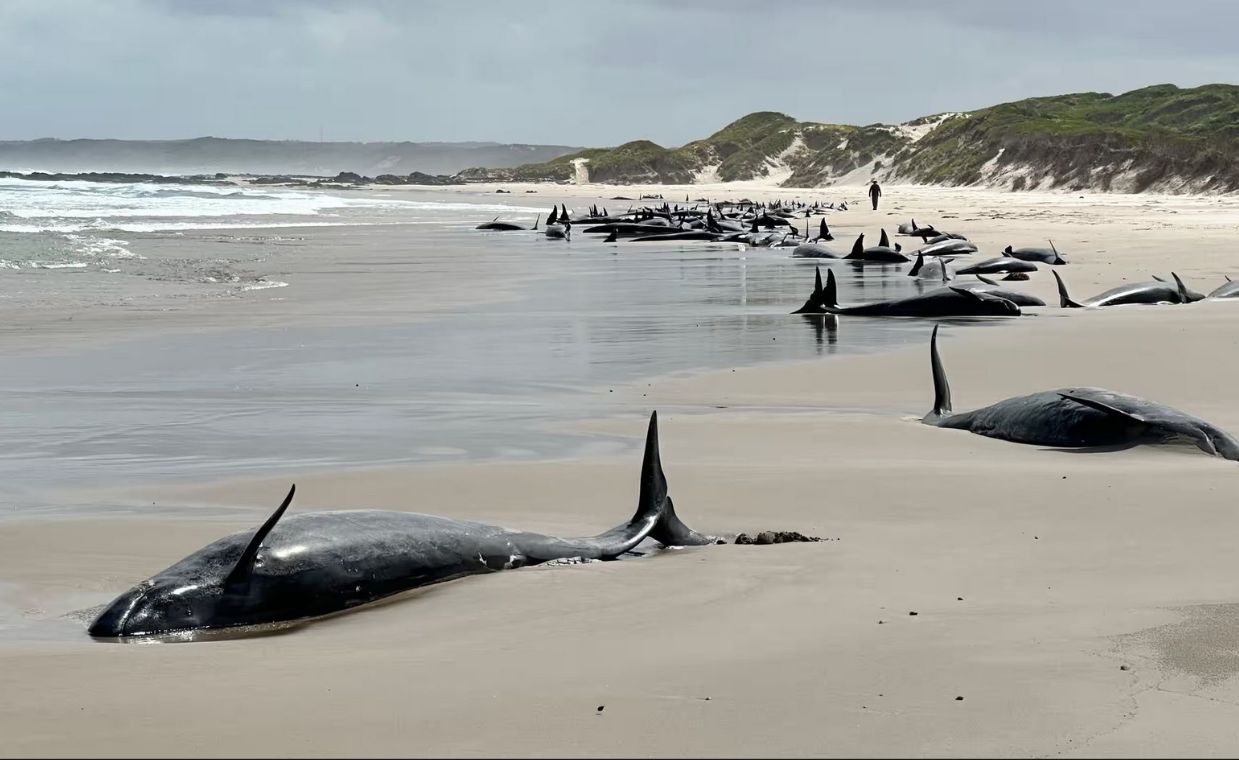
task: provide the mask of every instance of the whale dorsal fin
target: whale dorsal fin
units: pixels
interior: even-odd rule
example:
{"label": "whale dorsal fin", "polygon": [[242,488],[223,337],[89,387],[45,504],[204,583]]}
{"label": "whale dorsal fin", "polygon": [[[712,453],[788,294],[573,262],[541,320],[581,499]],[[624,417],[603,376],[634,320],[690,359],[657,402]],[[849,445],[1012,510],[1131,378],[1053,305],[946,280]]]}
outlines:
{"label": "whale dorsal fin", "polygon": [[833,308],[837,306],[837,286],[833,270],[828,270],[827,281],[825,291],[822,297],[822,304],[827,307]]}
{"label": "whale dorsal fin", "polygon": [[923,267],[924,263],[924,258],[923,254],[918,252],[916,258],[915,263],[907,275],[913,277],[917,276]]}
{"label": "whale dorsal fin", "polygon": [[1224,275],[1225,278],[1227,282],[1232,282],[1232,280],[1230,276],[1228,275]]}
{"label": "whale dorsal fin", "polygon": [[1163,283],[1167,282],[1166,280],[1158,275],[1154,274],[1153,276],[1152,274],[1153,279],[1159,282],[1163,282]]}
{"label": "whale dorsal fin", "polygon": [[1191,299],[1185,284],[1179,276],[1175,272],[1170,272],[1176,284],[1179,294],[1182,303],[1191,303]]}
{"label": "whale dorsal fin", "polygon": [[856,240],[850,253],[846,258],[863,258],[864,252],[864,247],[863,243],[865,234],[861,233]]}
{"label": "whale dorsal fin", "polygon": [[931,368],[935,394],[933,410],[924,419],[929,421],[952,414],[952,404],[949,384],[940,357],[937,346],[937,338],[940,325],[935,325],[931,338]]}
{"label": "whale dorsal fin", "polygon": [[1060,397],[1123,419],[1140,424],[1148,424],[1148,420],[1141,415],[1123,410],[1095,399],[1064,392],[1058,392]]}
{"label": "whale dorsal fin", "polygon": [[1060,308],[1082,308],[1083,305],[1071,299],[1069,295],[1065,284],[1056,271],[1052,271],[1053,276],[1055,277],[1060,298]]}
{"label": "whale dorsal fin", "polygon": [[537,230],[538,229],[538,225],[540,221],[540,212],[536,217],[535,222],[532,228],[533,230]]}
{"label": "whale dorsal fin", "polygon": [[252,572],[257,555],[262,543],[281,517],[290,504],[295,494],[295,484],[293,484],[284,500],[271,516],[257,530],[249,543],[243,551],[237,562],[224,581],[225,587],[241,585],[248,581]]}
{"label": "whale dorsal fin", "polygon": [[888,235],[885,229],[882,227],[880,238],[879,245],[883,247],[890,247],[890,243]]}

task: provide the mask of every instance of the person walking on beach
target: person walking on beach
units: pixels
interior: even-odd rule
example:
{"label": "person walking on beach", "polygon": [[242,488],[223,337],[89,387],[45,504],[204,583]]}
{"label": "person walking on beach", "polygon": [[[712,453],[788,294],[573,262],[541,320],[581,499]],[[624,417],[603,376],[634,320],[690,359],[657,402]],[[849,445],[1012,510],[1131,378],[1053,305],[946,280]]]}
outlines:
{"label": "person walking on beach", "polygon": [[869,195],[872,202],[873,210],[877,210],[878,206],[878,200],[882,193],[880,186],[875,180],[871,180],[871,184],[869,188]]}

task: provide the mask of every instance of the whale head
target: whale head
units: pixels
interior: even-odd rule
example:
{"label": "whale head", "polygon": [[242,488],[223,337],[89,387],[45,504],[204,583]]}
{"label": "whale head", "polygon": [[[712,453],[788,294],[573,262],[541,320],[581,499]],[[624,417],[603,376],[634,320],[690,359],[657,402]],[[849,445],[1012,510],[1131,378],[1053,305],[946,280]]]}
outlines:
{"label": "whale head", "polygon": [[[269,580],[255,575],[255,568],[262,566],[264,560],[259,554],[262,544],[292,501],[295,491],[294,485],[279,507],[257,531],[237,534],[216,541],[119,596],[99,614],[88,630],[90,636],[100,638],[117,638],[163,634],[180,631],[248,625],[278,619],[281,605],[271,603],[281,598],[284,605],[294,603],[288,594],[270,593]],[[300,552],[299,546],[282,550],[284,554]]]}
{"label": "whale head", "polygon": [[118,638],[164,634],[178,631],[217,627],[216,621],[221,619],[221,607],[228,606],[225,602],[225,594],[221,584],[195,583],[184,579],[156,577],[139,584],[117,598],[100,613],[88,630],[90,636],[98,638]]}

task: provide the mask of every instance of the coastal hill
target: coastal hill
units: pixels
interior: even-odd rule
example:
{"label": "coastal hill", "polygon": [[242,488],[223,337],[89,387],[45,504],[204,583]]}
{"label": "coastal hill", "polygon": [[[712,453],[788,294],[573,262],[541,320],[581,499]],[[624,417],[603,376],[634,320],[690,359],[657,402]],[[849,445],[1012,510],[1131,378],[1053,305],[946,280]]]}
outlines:
{"label": "coastal hill", "polygon": [[969,112],[936,114],[897,125],[856,126],[803,122],[774,111],[747,115],[704,139],[671,149],[643,139],[612,148],[590,149],[509,168],[490,167],[464,170],[456,179],[468,181],[530,181],[676,184],[764,179],[789,187],[811,187],[870,180],[983,186],[1010,189],[1086,189],[1122,192],[1226,192],[1239,190],[1239,86],[1217,84],[1184,89],[1166,83],[1121,94],[1085,93],[1026,99]]}
{"label": "coastal hill", "polygon": [[544,162],[581,149],[568,146],[464,142],[459,143],[274,141],[204,137],[181,140],[44,139],[27,141],[0,141],[0,169],[51,172],[116,172],[179,175],[226,173],[247,174],[331,176],[341,172],[360,172],[367,175],[452,174],[470,166],[510,167],[531,162]]}

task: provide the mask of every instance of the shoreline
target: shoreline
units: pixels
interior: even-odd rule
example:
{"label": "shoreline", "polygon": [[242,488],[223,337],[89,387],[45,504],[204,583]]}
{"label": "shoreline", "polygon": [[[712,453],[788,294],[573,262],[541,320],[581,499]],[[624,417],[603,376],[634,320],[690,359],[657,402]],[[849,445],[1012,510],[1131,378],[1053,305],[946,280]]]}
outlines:
{"label": "shoreline", "polygon": [[[836,539],[818,544],[711,547],[665,552],[641,561],[535,568],[450,582],[419,595],[264,638],[124,648],[91,642],[74,616],[231,530],[251,530],[288,488],[280,473],[166,486],[148,481],[112,492],[116,499],[189,506],[181,515],[21,520],[0,524],[0,607],[23,621],[52,621],[47,629],[14,627],[0,650],[0,665],[27,699],[0,704],[0,728],[13,738],[4,754],[237,754],[346,754],[364,729],[371,754],[519,755],[983,755],[1218,753],[1237,745],[1239,583],[1231,538],[1239,528],[1233,501],[1236,465],[1190,448],[1145,446],[1116,452],[1078,452],[1015,444],[918,423],[932,401],[928,354],[930,320],[913,320],[925,337],[903,347],[699,372],[679,372],[590,388],[588,409],[612,410],[566,428],[632,442],[619,452],[547,460],[459,462],[342,469],[298,476],[297,510],[373,507],[421,511],[562,535],[590,535],[627,518],[636,496],[644,415],[659,409],[663,462],[681,519],[707,533],[789,529]],[[1098,385],[1158,400],[1239,432],[1235,303],[1061,311],[1054,306],[996,330],[944,326],[940,346],[958,410],[972,409],[1020,393],[1075,384]],[[1059,271],[1080,296],[1171,267],[1204,292],[1233,267],[1228,248],[1239,226],[1239,203],[1108,204],[1018,203],[1005,193],[959,195],[957,212],[925,193],[884,199],[884,209],[855,208],[830,220],[846,236],[917,216],[967,233],[987,251],[1051,234],[1071,263]],[[92,700],[90,685],[103,682],[119,695],[142,694],[142,720],[134,720],[132,699]],[[1044,270],[1018,286],[1055,304],[1053,280]],[[285,708],[274,713],[228,697],[238,691]]]}

